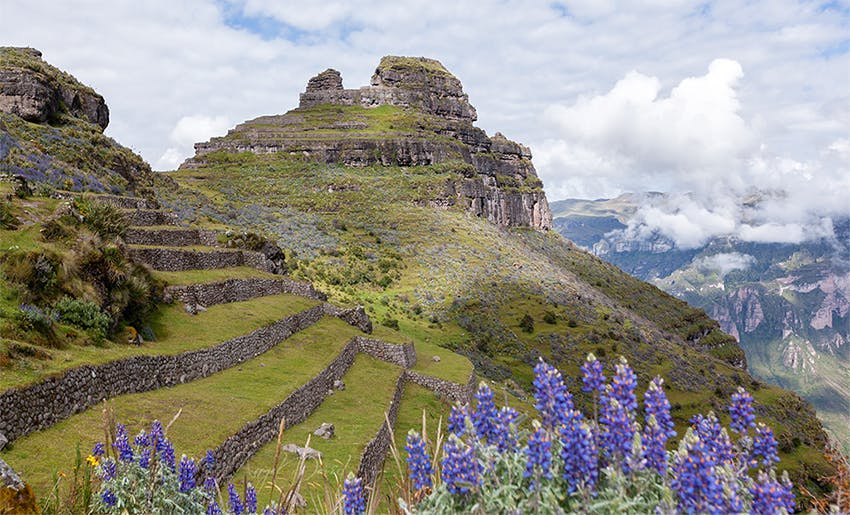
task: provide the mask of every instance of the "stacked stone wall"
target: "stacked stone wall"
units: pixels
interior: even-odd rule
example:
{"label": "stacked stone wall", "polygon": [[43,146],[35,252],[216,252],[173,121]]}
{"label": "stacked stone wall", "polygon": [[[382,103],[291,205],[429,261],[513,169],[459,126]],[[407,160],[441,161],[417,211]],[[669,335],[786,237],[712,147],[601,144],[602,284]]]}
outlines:
{"label": "stacked stone wall", "polygon": [[131,227],[125,232],[124,239],[126,243],[135,245],[168,246],[176,247],[197,245],[212,246],[218,245],[218,235],[217,231],[198,229],[183,228],[169,229],[147,229],[136,227]]}
{"label": "stacked stone wall", "polygon": [[186,285],[167,286],[166,291],[174,299],[184,303],[206,306],[243,301],[259,297],[286,293],[322,301],[327,300],[327,296],[322,292],[314,288],[311,284],[284,278],[277,279],[263,278],[245,278],[243,279],[230,279],[218,282]]}
{"label": "stacked stone wall", "polygon": [[393,398],[380,429],[374,438],[367,444],[362,453],[358,469],[357,476],[363,479],[365,485],[372,485],[383,466],[392,443],[392,437],[407,379],[404,372],[397,380]]}
{"label": "stacked stone wall", "polygon": [[129,248],[128,252],[132,260],[147,264],[155,270],[168,271],[207,270],[243,266],[250,266],[270,273],[274,271],[275,265],[262,254],[257,252],[232,249],[198,251],[176,248],[145,247],[141,248]]}
{"label": "stacked stone wall", "polygon": [[145,226],[168,225],[178,225],[178,219],[174,214],[159,210],[134,209],[124,212],[124,219],[129,226]]}
{"label": "stacked stone wall", "polygon": [[125,394],[142,392],[175,385],[205,377],[262,354],[295,333],[319,321],[324,315],[324,306],[318,305],[250,333],[207,348],[174,355],[147,355],[135,356],[97,365],[84,365],[53,376],[33,385],[11,389],[0,394],[0,432],[10,441],[35,431],[49,427],[57,422],[109,398]]}

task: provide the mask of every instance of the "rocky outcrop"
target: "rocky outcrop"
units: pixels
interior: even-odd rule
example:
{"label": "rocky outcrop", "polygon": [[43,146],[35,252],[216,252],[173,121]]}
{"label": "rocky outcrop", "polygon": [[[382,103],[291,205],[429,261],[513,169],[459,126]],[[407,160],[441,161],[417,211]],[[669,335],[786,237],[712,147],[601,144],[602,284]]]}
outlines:
{"label": "rocky outcrop", "polygon": [[49,65],[43,61],[41,51],[30,48],[0,47],[0,111],[17,115],[29,121],[38,122],[45,122],[54,118],[63,113],[86,120],[105,129],[109,122],[109,111],[103,97],[77,81],[72,76]]}
{"label": "rocky outcrop", "polygon": [[[382,59],[368,86],[357,89],[344,89],[339,71],[328,69],[309,80],[305,92],[301,94],[299,108],[282,115],[265,116],[240,124],[225,136],[195,145],[196,156],[183,164],[181,168],[203,167],[209,155],[218,152],[292,155],[325,163],[352,166],[423,166],[445,164],[454,174],[443,192],[417,200],[418,204],[442,208],[460,206],[472,215],[505,226],[523,226],[546,230],[552,228],[552,216],[541,183],[532,164],[530,149],[497,133],[492,137],[473,125],[477,114],[459,80],[434,59],[389,56]],[[376,112],[372,109],[389,105],[399,109]]]}

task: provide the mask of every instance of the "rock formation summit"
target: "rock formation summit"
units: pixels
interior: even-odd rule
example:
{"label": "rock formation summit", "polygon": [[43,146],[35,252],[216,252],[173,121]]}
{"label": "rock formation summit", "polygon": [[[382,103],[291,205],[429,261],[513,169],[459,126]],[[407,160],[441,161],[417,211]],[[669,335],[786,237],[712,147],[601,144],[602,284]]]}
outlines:
{"label": "rock formation summit", "polygon": [[196,155],[180,167],[194,169],[218,155],[246,152],[263,155],[271,154],[349,166],[424,166],[440,164],[447,175],[445,190],[430,200],[428,205],[443,208],[459,204],[471,214],[504,226],[524,226],[546,231],[552,227],[552,215],[541,183],[532,164],[530,149],[497,133],[491,137],[473,125],[477,114],[459,80],[438,61],[422,57],[387,56],[382,59],[371,79],[371,84],[357,89],[344,89],[340,72],[329,68],[309,80],[298,108],[281,115],[264,116],[242,123],[221,137],[195,145]]}
{"label": "rock formation summit", "polygon": [[41,52],[32,48],[0,47],[0,111],[17,115],[28,121],[41,123],[52,119],[63,113],[86,120],[105,129],[109,122],[109,111],[103,97],[90,88],[78,82],[74,77],[51,66],[42,60]]}

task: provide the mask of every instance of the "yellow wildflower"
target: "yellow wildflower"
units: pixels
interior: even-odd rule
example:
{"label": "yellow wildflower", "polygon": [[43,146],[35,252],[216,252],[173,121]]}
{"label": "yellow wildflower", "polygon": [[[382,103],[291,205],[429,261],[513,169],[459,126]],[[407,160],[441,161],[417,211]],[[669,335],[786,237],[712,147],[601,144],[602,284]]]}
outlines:
{"label": "yellow wildflower", "polygon": [[95,456],[91,455],[89,455],[86,459],[86,460],[91,466],[95,467],[99,465],[99,461],[98,460]]}

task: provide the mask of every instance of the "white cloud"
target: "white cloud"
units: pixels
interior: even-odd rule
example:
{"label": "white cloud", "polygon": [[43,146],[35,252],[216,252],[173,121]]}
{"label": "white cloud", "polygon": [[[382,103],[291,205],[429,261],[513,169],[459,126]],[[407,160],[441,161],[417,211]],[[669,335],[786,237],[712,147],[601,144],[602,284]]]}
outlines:
{"label": "white cloud", "polygon": [[193,153],[193,147],[194,143],[207,140],[214,136],[223,136],[232,124],[225,116],[192,115],[182,117],[170,132],[169,141],[174,145],[167,149],[157,162],[155,169],[170,170],[180,165],[185,158]]}
{"label": "white cloud", "polygon": [[[58,10],[53,0],[2,0],[0,28],[5,44],[39,47],[47,59],[105,95],[112,115],[107,133],[142,154],[158,168],[176,166],[191,153],[190,137],[207,138],[212,132],[171,134],[186,116],[222,117],[233,123],[294,108],[308,78],[329,66],[340,70],[348,88],[366,84],[380,57],[387,54],[422,55],[438,58],[461,79],[479,113],[479,125],[491,133],[498,131],[531,146],[550,198],[613,196],[625,191],[694,192],[694,206],[646,211],[646,217],[692,245],[713,231],[772,223],[800,225],[804,235],[824,217],[847,212],[847,202],[838,192],[850,190],[846,139],[850,129],[850,101],[846,89],[846,70],[850,68],[850,53],[834,53],[847,38],[848,12],[792,0],[755,1],[717,0],[591,1],[481,0],[474,8],[449,0],[409,0],[388,4],[377,0],[331,1],[320,5],[304,0],[168,0],[95,2],[70,0]],[[744,210],[735,202],[757,187],[787,192],[763,202],[757,210]]]}
{"label": "white cloud", "polygon": [[754,256],[737,252],[731,253],[720,253],[709,256],[700,257],[694,260],[694,265],[698,268],[705,271],[715,271],[722,278],[734,270],[746,270],[757,262]]}

